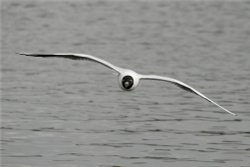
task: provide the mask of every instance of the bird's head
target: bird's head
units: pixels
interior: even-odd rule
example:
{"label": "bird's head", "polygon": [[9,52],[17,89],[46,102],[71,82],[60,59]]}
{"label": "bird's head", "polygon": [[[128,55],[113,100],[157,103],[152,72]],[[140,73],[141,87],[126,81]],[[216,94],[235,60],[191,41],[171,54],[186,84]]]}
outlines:
{"label": "bird's head", "polygon": [[122,87],[127,90],[131,89],[132,88],[134,84],[134,80],[132,76],[127,75],[123,77],[121,83],[122,83]]}

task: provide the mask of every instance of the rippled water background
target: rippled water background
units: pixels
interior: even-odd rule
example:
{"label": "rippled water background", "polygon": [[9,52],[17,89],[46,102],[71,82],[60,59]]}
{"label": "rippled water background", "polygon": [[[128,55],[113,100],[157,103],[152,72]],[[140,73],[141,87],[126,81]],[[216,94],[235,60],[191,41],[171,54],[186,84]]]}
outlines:
{"label": "rippled water background", "polygon": [[[42,167],[46,166],[61,167],[162,167],[171,166],[180,167],[184,166],[215,167],[250,167],[250,5],[249,1],[177,1],[59,1],[6,1],[2,2],[1,13],[2,46],[1,57],[1,96],[2,166],[11,167]],[[15,55],[19,52],[77,52],[95,55],[119,66],[133,69],[138,72],[155,74],[177,78],[193,86],[238,115],[234,117],[194,95],[184,91],[173,85],[161,82],[145,81],[133,92],[124,92],[119,89],[116,76],[108,69],[95,63],[56,59],[31,58]]]}

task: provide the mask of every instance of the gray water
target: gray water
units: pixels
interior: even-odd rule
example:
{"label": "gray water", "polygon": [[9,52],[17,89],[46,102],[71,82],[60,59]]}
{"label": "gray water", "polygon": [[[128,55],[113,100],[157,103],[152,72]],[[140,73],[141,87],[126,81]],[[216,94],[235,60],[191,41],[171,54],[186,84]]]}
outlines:
{"label": "gray water", "polygon": [[[2,34],[1,67],[1,146],[2,166],[9,167],[84,167],[184,167],[250,167],[250,1],[177,1],[63,1],[11,1],[3,0],[1,8],[1,30]],[[87,61],[76,61],[61,59],[47,59],[26,57],[15,54],[15,52],[75,52],[89,54],[102,58],[122,67],[130,68],[140,73],[149,73],[176,78],[194,87],[226,108],[239,115],[234,117],[206,101],[175,86],[167,83],[154,81],[143,81],[135,91],[125,92],[118,87],[117,78],[112,71],[100,65]]]}

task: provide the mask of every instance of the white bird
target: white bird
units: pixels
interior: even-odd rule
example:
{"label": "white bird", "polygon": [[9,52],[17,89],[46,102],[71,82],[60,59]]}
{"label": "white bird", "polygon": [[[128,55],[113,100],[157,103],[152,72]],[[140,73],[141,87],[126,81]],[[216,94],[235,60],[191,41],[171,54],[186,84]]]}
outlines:
{"label": "white bird", "polygon": [[73,53],[63,53],[43,54],[38,54],[22,53],[18,53],[18,54],[27,56],[40,57],[52,57],[67,58],[75,60],[88,60],[99,63],[117,72],[118,74],[118,78],[119,84],[122,89],[126,91],[130,91],[136,88],[141,80],[157,80],[169,82],[176,85],[185,90],[195,94],[203,98],[217,106],[227,112],[233,115],[237,115],[218,104],[201,93],[195,89],[188,85],[178,80],[172,78],[159,76],[155,75],[143,75],[135,72],[129,69],[122,68],[114,65],[106,61],[96,57],[89,55]]}

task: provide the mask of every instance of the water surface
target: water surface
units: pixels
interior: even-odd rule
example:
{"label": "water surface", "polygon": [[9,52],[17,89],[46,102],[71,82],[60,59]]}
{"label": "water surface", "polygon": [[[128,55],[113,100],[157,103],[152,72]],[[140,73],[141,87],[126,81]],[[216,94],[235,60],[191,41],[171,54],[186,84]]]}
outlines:
{"label": "water surface", "polygon": [[[4,0],[1,8],[2,36],[1,69],[2,77],[1,97],[2,165],[8,167],[42,167],[47,166],[64,167],[153,167],[177,166],[221,167],[247,167],[250,163],[250,49],[250,3],[246,1],[233,2],[179,1],[82,1],[11,1]],[[95,63],[56,59],[31,58],[15,55],[16,51],[27,52],[77,52],[95,55],[119,66],[133,69],[138,72],[162,75],[176,78],[193,86],[228,109],[238,114],[237,118],[232,116],[213,105],[194,95],[184,91],[173,85],[161,82],[144,81],[134,92],[124,92],[119,89],[116,76],[108,69]]]}

